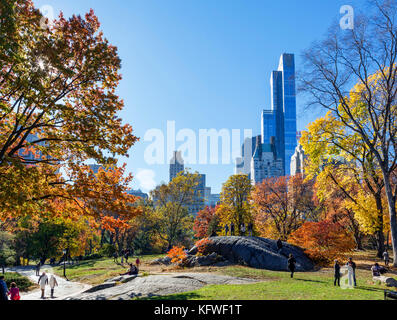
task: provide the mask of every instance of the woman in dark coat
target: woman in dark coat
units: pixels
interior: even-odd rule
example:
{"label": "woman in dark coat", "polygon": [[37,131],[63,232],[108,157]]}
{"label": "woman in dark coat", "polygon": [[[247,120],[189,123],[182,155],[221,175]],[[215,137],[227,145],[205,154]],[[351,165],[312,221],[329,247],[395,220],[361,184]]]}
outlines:
{"label": "woman in dark coat", "polygon": [[296,265],[296,261],[293,255],[291,254],[290,253],[288,260],[288,269],[289,269],[291,273],[291,277],[292,279],[295,271]]}

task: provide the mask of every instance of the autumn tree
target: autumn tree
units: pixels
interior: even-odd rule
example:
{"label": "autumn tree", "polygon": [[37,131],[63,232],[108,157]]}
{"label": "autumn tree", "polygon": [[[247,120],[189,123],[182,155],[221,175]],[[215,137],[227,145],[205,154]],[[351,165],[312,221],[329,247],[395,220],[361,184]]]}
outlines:
{"label": "autumn tree", "polygon": [[217,207],[211,207],[207,206],[207,207],[200,211],[198,213],[195,219],[193,229],[195,232],[195,237],[200,239],[205,238],[217,233],[219,222],[219,218],[216,214]]}
{"label": "autumn tree", "polygon": [[[350,130],[329,111],[326,116],[319,118],[308,126],[308,130],[302,133],[301,143],[308,158],[306,165],[306,172],[309,177],[317,177],[317,194],[325,202],[327,197],[331,196],[333,188],[338,188],[334,191],[343,198],[341,211],[349,214],[346,210],[353,211],[356,220],[367,221],[366,225],[361,225],[361,229],[366,233],[375,235],[378,251],[378,256],[381,257],[384,251],[384,222],[387,209],[382,200],[384,193],[384,183],[380,169],[374,160],[368,147],[358,135]],[[358,236],[356,227],[354,231]]]}
{"label": "autumn tree", "polygon": [[289,242],[305,249],[305,253],[318,264],[328,266],[336,259],[343,259],[347,253],[350,253],[354,248],[355,244],[353,239],[339,224],[324,220],[319,222],[306,222],[297,230],[290,235]]}
{"label": "autumn tree", "polygon": [[396,142],[397,126],[396,88],[397,78],[397,30],[396,26],[397,16],[397,4],[395,0],[387,0],[381,1],[373,0],[370,7],[366,8],[366,14],[356,15],[354,28],[350,30],[343,30],[337,25],[332,27],[324,40],[314,43],[303,55],[302,89],[311,97],[311,105],[321,106],[345,126],[349,135],[355,135],[366,147],[370,157],[379,169],[385,190],[390,220],[390,229],[394,254],[394,266],[397,266],[397,233],[396,204],[397,192],[395,171],[397,164]]}
{"label": "autumn tree", "polygon": [[[83,164],[89,160],[108,166],[116,166],[116,156],[128,156],[128,150],[137,140],[130,125],[123,123],[118,114],[125,104],[115,93],[121,77],[119,72],[121,64],[116,48],[109,43],[100,30],[100,24],[92,10],[83,17],[75,15],[68,19],[61,14],[50,24],[30,0],[1,1],[0,71],[0,216],[5,220],[10,215],[39,214],[53,210],[53,200],[60,199],[78,204],[81,208],[80,213],[94,214],[106,204],[119,212],[128,209],[124,201],[134,199],[123,194],[125,190],[115,177],[120,177],[116,172],[112,178],[103,173],[100,179],[91,176],[89,168]],[[102,193],[106,185],[110,191]]]}
{"label": "autumn tree", "polygon": [[216,211],[216,215],[219,217],[221,226],[229,225],[232,221],[236,227],[236,234],[241,235],[240,225],[243,223],[248,224],[253,222],[252,211],[252,207],[250,201],[250,199],[252,188],[251,182],[248,176],[243,174],[236,174],[238,175],[233,175],[222,185],[221,202]]}
{"label": "autumn tree", "polygon": [[261,236],[285,240],[287,240],[290,234],[299,228],[306,220],[315,219],[317,212],[317,208],[313,200],[313,185],[312,181],[305,181],[301,175],[291,177],[278,177],[265,179],[264,181],[256,186],[252,193],[252,198],[254,202],[254,207],[256,212],[255,219],[256,224]]}
{"label": "autumn tree", "polygon": [[200,177],[197,173],[193,174],[188,171],[180,172],[171,182],[159,186],[150,193],[154,200],[155,212],[155,218],[157,222],[156,229],[159,235],[167,243],[169,251],[175,244],[188,241],[193,236],[192,232],[194,219],[188,210],[189,205],[199,204],[202,199],[197,189]]}
{"label": "autumn tree", "polygon": [[14,249],[14,242],[15,236],[7,232],[0,232],[0,267],[2,268],[2,272],[4,275],[6,266],[10,266],[14,264],[16,260],[16,253]]}

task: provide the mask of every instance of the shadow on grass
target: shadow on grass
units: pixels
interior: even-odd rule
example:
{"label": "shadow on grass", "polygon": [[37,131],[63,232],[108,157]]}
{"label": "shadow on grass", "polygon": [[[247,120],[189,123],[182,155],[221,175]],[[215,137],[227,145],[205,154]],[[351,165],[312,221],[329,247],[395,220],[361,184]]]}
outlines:
{"label": "shadow on grass", "polygon": [[294,278],[291,280],[295,280],[305,282],[320,283],[327,284],[330,282],[317,280],[311,279],[304,279]]}
{"label": "shadow on grass", "polygon": [[150,294],[146,297],[138,298],[135,300],[142,300],[140,301],[151,300],[159,301],[172,300],[189,300],[201,298],[201,295],[200,295],[196,293],[182,293],[180,294],[175,294],[168,296],[162,296],[152,295]]}

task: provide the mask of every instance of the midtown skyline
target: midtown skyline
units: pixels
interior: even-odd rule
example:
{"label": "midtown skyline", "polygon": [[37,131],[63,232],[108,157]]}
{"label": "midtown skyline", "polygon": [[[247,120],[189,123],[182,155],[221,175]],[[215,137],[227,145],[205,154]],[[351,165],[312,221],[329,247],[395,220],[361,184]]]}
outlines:
{"label": "midtown skyline", "polygon": [[[134,133],[142,139],[130,149],[130,157],[120,159],[120,163],[127,162],[127,171],[132,172],[135,178],[131,188],[147,191],[155,184],[168,181],[169,169],[167,163],[160,165],[146,165],[143,155],[149,143],[143,139],[147,130],[154,128],[166,131],[167,120],[175,121],[177,129],[190,128],[196,132],[200,129],[250,129],[254,132],[260,132],[260,123],[256,120],[262,109],[270,109],[269,73],[277,68],[275,61],[283,52],[295,52],[297,71],[301,66],[300,53],[313,41],[324,35],[332,21],[341,17],[339,11],[345,1],[322,2],[309,0],[304,3],[292,0],[279,3],[255,0],[249,1],[212,1],[188,2],[179,0],[169,1],[117,1],[113,2],[88,0],[84,1],[39,0],[34,3],[40,8],[46,5],[52,6],[56,16],[61,9],[65,15],[84,14],[92,8],[99,17],[104,34],[118,49],[122,62],[122,79],[117,93],[125,102],[125,110],[119,115],[134,127]],[[199,165],[189,166],[192,170],[207,174],[207,182],[217,194],[221,191],[221,186],[234,171],[234,162],[229,165]],[[306,100],[298,94],[297,101],[298,132],[302,130],[320,114],[316,112],[307,113],[304,109]],[[361,7],[360,1],[349,1],[351,5]],[[277,12],[283,12],[283,19],[279,19]]]}

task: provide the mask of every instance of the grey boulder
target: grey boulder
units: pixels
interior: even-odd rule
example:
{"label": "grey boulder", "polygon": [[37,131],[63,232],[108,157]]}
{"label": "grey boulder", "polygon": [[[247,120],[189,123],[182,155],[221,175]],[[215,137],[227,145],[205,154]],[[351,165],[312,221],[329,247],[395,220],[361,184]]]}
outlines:
{"label": "grey boulder", "polygon": [[[211,242],[208,246],[208,252],[218,254],[230,262],[248,266],[253,268],[270,270],[275,271],[287,271],[287,261],[290,254],[292,254],[296,260],[296,271],[308,271],[313,270],[314,266],[313,262],[306,255],[301,248],[292,245],[284,242],[282,248],[278,253],[277,246],[277,242],[274,240],[257,237],[240,237],[233,236],[229,237],[214,237],[210,238]],[[189,254],[193,255],[197,253],[197,248],[193,247],[189,252]]]}

